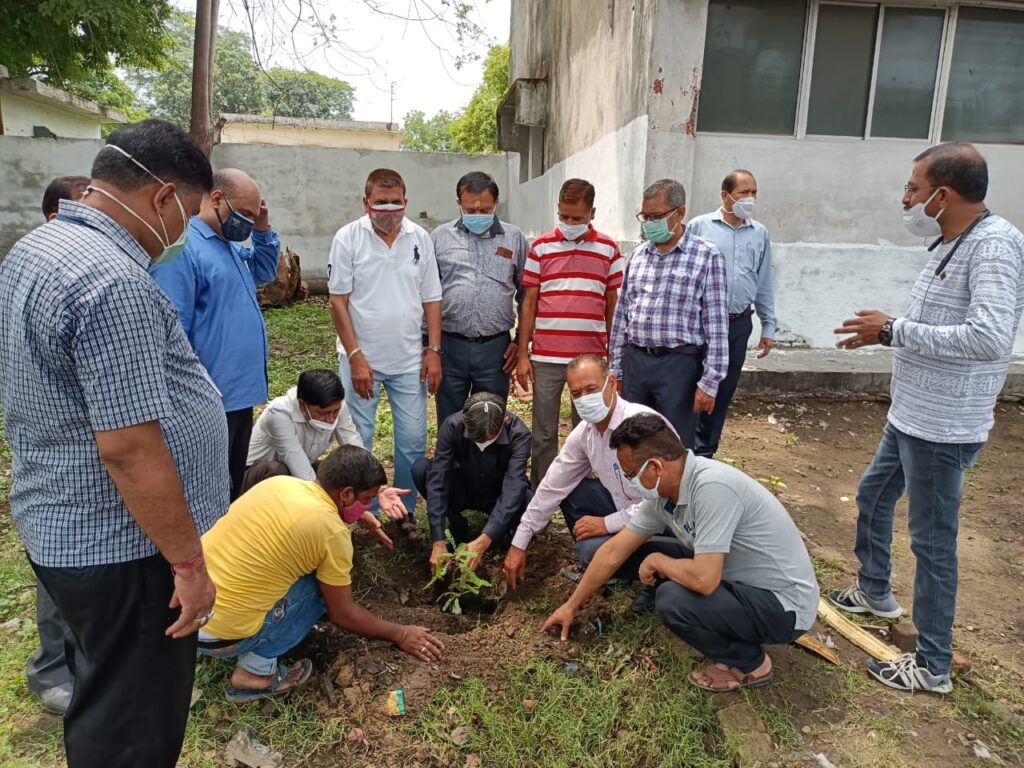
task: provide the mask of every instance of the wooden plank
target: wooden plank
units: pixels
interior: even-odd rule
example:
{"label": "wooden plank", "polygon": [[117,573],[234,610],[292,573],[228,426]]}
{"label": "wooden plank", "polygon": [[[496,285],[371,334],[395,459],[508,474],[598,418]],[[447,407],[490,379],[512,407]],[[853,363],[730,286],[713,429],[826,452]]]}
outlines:
{"label": "wooden plank", "polygon": [[840,665],[841,661],[835,650],[827,646],[808,633],[803,635],[794,642],[800,646],[818,655],[836,665]]}
{"label": "wooden plank", "polygon": [[900,651],[890,646],[849,620],[823,596],[819,600],[818,612],[819,618],[856,646],[880,661],[892,661],[901,655]]}

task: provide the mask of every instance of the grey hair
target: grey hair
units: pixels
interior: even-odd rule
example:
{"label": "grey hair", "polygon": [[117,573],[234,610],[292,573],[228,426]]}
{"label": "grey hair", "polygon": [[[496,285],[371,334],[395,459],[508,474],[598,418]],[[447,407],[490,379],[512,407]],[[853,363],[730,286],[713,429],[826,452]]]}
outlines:
{"label": "grey hair", "polygon": [[643,199],[646,200],[655,197],[664,192],[667,204],[674,208],[679,208],[685,206],[686,202],[686,194],[684,186],[679,182],[673,179],[660,179],[649,186],[644,190]]}
{"label": "grey hair", "polygon": [[506,412],[506,400],[498,395],[485,392],[478,392],[467,398],[463,410],[465,433],[468,438],[476,442],[483,442],[489,439],[500,431]]}
{"label": "grey hair", "polygon": [[567,370],[572,371],[587,363],[591,363],[597,366],[601,374],[605,376],[609,374],[609,363],[605,357],[591,353],[584,353],[574,358],[568,363]]}

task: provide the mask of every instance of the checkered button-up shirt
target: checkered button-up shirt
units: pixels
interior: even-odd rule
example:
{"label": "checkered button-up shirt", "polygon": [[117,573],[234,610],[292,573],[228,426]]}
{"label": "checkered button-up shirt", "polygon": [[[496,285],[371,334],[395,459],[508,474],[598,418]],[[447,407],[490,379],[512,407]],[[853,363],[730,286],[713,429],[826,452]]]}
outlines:
{"label": "checkered button-up shirt", "polygon": [[697,385],[713,398],[728,369],[728,301],[725,262],[715,246],[700,239],[686,230],[673,249],[662,255],[652,243],[643,243],[632,252],[614,315],[610,346],[611,368],[616,377],[621,378],[623,349],[627,343],[639,346],[674,347],[689,345],[706,346],[703,374]]}
{"label": "checkered button-up shirt", "polygon": [[228,507],[227,433],[221,400],[190,346],[173,305],[148,274],[149,256],[121,226],[89,205],[63,201],[57,218],[20,239],[0,266],[0,384],[5,424],[13,455],[10,501],[13,517],[33,562],[49,567],[82,567],[131,561],[156,554],[156,548],[133,519],[100,458],[94,434],[159,420],[166,444],[174,460],[196,528],[203,534]]}

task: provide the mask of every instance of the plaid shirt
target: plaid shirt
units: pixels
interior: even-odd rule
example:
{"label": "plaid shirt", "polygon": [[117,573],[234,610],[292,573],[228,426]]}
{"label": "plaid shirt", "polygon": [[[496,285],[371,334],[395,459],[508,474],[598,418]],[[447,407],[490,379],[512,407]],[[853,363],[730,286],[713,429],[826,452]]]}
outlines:
{"label": "plaid shirt", "polygon": [[198,532],[203,534],[228,507],[227,431],[221,400],[187,341],[175,308],[146,271],[151,259],[126,230],[104,214],[85,204],[63,201],[57,218],[21,238],[0,266],[0,385],[7,435],[13,450],[11,510],[32,562],[48,567],[83,567],[124,562],[154,555],[158,550],[132,518],[97,451],[95,432],[121,429],[158,420]]}
{"label": "plaid shirt", "polygon": [[621,379],[623,347],[628,343],[639,346],[675,347],[687,345],[707,346],[703,374],[697,385],[713,398],[728,369],[728,302],[725,263],[717,248],[693,235],[687,229],[673,249],[662,255],[649,241],[638,245],[630,257],[613,320],[610,348],[611,371]]}

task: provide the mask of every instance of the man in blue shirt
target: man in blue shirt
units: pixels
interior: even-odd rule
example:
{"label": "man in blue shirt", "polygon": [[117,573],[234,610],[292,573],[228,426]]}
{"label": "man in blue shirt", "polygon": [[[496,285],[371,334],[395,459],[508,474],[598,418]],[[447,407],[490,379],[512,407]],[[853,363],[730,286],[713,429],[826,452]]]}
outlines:
{"label": "man in blue shirt", "polygon": [[[237,497],[245,470],[253,420],[253,407],[268,400],[267,358],[268,346],[266,331],[256,294],[256,286],[274,281],[280,253],[279,237],[270,229],[268,209],[255,182],[241,170],[225,169],[214,173],[214,189],[203,201],[199,214],[190,220],[188,246],[177,260],[151,268],[152,276],[177,307],[186,335],[221,395],[229,428],[229,465],[232,500]],[[251,236],[252,248],[240,244]]]}
{"label": "man in blue shirt", "polygon": [[717,211],[696,217],[687,225],[690,233],[716,246],[725,259],[728,295],[729,329],[729,361],[727,373],[719,386],[713,411],[698,414],[693,450],[696,455],[712,458],[717,450],[728,409],[738,384],[746,354],[748,341],[753,329],[751,317],[755,310],[762,325],[757,357],[762,359],[771,351],[776,324],[771,261],[771,242],[765,226],[751,217],[758,193],[756,179],[749,171],[738,169],[727,174],[721,185],[721,206]]}

